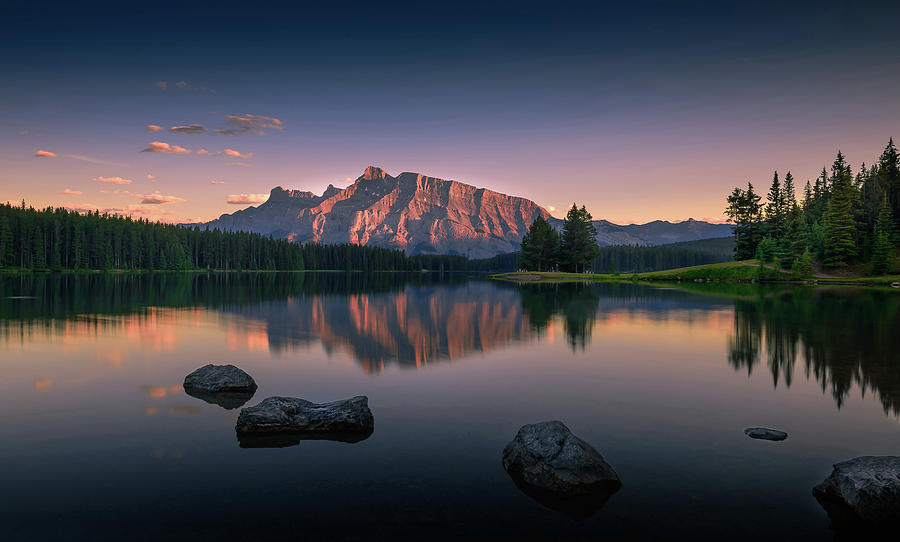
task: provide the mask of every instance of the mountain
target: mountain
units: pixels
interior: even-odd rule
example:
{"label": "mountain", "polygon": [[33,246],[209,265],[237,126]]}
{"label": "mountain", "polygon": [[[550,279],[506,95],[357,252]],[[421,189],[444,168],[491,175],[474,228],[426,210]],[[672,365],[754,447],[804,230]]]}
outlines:
{"label": "mountain", "polygon": [[[528,199],[503,194],[463,183],[406,172],[394,177],[372,165],[351,185],[343,189],[329,185],[322,195],[279,187],[273,188],[266,203],[227,214],[199,226],[229,231],[250,231],[297,242],[340,243],[346,242],[402,249],[408,253],[455,254],[481,258],[518,250],[522,237],[536,216],[542,216],[559,230],[563,221],[552,217],[548,211]],[[599,244],[659,244],[731,235],[730,226],[690,220],[678,223],[656,221],[647,224],[620,226],[599,219],[596,223]]]}

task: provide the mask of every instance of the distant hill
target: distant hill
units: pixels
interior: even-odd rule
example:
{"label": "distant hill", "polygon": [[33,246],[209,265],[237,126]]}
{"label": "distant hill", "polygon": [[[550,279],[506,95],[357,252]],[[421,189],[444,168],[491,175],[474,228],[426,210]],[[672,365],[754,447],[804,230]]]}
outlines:
{"label": "distant hill", "polygon": [[[546,209],[525,198],[507,195],[459,182],[406,172],[395,177],[372,165],[351,185],[341,189],[330,184],[322,195],[275,187],[265,203],[227,214],[199,226],[227,231],[248,231],[299,242],[315,242],[327,244],[350,243],[402,249],[409,254],[453,254],[476,258],[485,258],[518,250],[523,236],[536,216],[542,216],[558,229],[562,227],[562,220],[552,217]],[[604,220],[594,220],[599,245],[652,245],[728,236],[732,226],[689,220],[676,223],[656,221],[645,224],[617,225]]]}

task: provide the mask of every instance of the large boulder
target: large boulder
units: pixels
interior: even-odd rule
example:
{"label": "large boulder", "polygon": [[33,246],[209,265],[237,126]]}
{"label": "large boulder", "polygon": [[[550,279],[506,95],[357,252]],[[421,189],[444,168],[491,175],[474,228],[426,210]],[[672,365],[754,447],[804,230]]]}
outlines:
{"label": "large boulder", "polygon": [[591,494],[600,491],[608,492],[616,490],[622,485],[615,471],[594,448],[576,436],[559,420],[522,426],[515,437],[503,450],[502,459],[503,466],[520,487],[526,487],[561,497]]}
{"label": "large boulder", "polygon": [[187,394],[212,404],[216,404],[228,409],[232,409],[242,406],[252,397],[257,389],[257,385],[250,375],[233,365],[217,365],[209,364],[196,370],[185,377],[183,386]]}
{"label": "large boulder", "polygon": [[829,515],[835,525],[839,526],[856,523],[863,523],[871,526],[900,523],[900,456],[863,456],[833,465],[833,472],[820,484],[813,489],[813,494]]}
{"label": "large boulder", "polygon": [[270,446],[276,443],[281,446],[296,444],[301,440],[336,440],[346,442],[356,442],[366,438],[374,431],[374,418],[368,406],[368,398],[364,396],[358,396],[348,399],[319,404],[301,399],[286,397],[268,397],[255,406],[242,409],[237,420],[236,429],[240,444],[245,447]]}

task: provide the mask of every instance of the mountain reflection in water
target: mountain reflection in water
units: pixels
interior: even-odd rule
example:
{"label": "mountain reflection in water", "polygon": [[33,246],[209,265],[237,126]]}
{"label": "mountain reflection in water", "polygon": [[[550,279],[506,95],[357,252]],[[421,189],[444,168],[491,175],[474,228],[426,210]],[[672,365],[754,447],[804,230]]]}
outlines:
{"label": "mountain reflection in water", "polygon": [[[188,311],[217,313],[227,331],[227,342],[250,349],[287,352],[319,342],[327,353],[339,350],[355,359],[367,373],[378,373],[391,364],[418,368],[532,341],[552,340],[559,325],[572,351],[585,350],[599,330],[614,330],[618,322],[678,320],[689,325],[730,326],[724,359],[736,369],[752,374],[765,364],[775,386],[790,386],[799,365],[807,379],[814,378],[840,408],[855,384],[864,393],[876,393],[886,413],[900,413],[900,350],[896,333],[900,320],[900,296],[891,290],[820,288],[783,286],[686,284],[673,289],[628,283],[515,284],[432,274],[292,273],[101,275],[28,276],[0,280],[0,340],[9,343],[27,337],[115,332],[153,351],[166,351],[185,341],[162,323]],[[111,364],[120,363],[127,349],[103,354]],[[35,389],[50,386],[36,381]]]}

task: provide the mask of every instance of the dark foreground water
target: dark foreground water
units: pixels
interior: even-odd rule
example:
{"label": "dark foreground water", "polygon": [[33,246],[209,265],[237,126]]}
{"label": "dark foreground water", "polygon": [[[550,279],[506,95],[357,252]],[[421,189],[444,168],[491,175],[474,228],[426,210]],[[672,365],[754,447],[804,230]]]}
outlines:
{"label": "dark foreground water", "polygon": [[[480,280],[323,273],[307,274],[20,277],[0,279],[0,502],[0,540],[267,539],[435,539],[477,536],[594,539],[601,533],[639,538],[834,538],[828,519],[810,493],[836,462],[860,455],[900,455],[900,294],[890,290],[695,285],[667,289],[628,284],[517,285]],[[181,384],[185,375],[206,363],[235,363],[250,373],[260,386],[250,405],[270,395],[295,396],[318,402],[367,394],[376,421],[373,435],[358,443],[303,441],[299,446],[268,449],[239,447],[233,427],[238,413],[184,394]],[[619,473],[624,486],[594,513],[547,507],[520,491],[500,465],[501,450],[522,424],[558,418],[599,450]],[[742,430],[751,426],[775,427],[791,434],[784,442],[752,441]]]}

